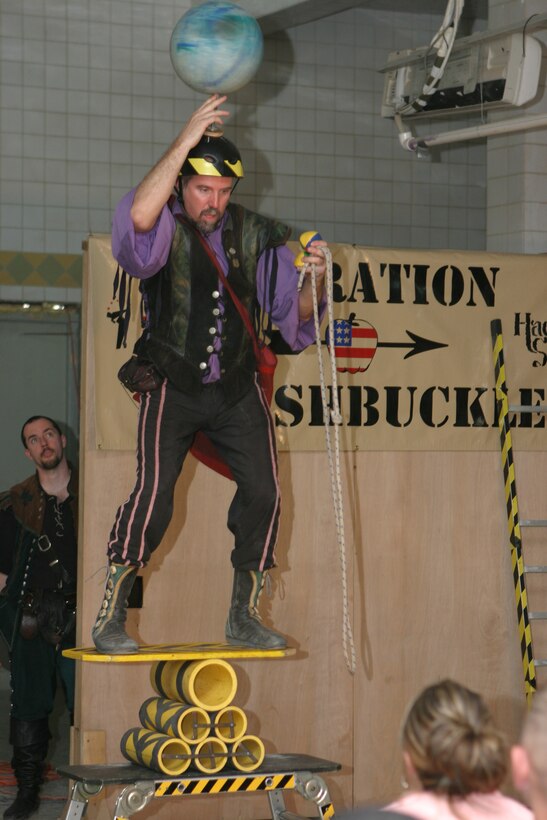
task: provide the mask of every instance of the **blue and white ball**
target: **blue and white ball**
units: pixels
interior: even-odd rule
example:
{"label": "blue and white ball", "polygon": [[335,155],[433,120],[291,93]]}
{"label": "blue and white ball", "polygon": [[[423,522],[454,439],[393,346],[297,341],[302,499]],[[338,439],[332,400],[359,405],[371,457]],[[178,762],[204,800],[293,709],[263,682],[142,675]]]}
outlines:
{"label": "blue and white ball", "polygon": [[259,68],[263,55],[263,36],[256,19],[233,3],[211,1],[189,10],[179,19],[172,32],[170,46],[170,57],[176,73],[190,87],[200,92],[228,94],[247,84]]}

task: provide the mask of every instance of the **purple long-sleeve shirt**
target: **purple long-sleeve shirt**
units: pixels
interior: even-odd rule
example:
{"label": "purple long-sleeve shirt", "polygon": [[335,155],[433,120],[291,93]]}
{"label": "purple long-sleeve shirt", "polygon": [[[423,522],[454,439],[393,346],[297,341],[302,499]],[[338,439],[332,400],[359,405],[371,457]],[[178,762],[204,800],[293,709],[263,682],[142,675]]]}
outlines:
{"label": "purple long-sleeve shirt", "polygon": [[[175,219],[168,205],[164,206],[153,228],[145,233],[136,232],[130,215],[135,193],[133,189],[119,202],[114,214],[112,236],[112,250],[114,258],[131,275],[139,279],[151,278],[166,264],[175,230]],[[269,313],[272,321],[293,351],[299,352],[315,341],[314,318],[304,322],[300,322],[297,286],[299,274],[294,265],[294,254],[284,245],[277,248],[278,267],[275,293],[272,306],[270,304],[266,284],[266,274],[263,253],[258,261],[256,283],[258,300],[262,308]],[[228,264],[222,245],[222,231],[226,217],[225,215],[216,230],[205,236],[226,276],[228,275]],[[209,356],[207,376],[203,380],[208,382],[218,379],[220,375],[218,352],[220,345],[220,335],[215,340],[215,351]],[[179,203],[175,201],[174,211],[184,212]],[[219,306],[222,312],[222,282],[218,288],[221,295]],[[325,311],[323,298],[321,314]]]}

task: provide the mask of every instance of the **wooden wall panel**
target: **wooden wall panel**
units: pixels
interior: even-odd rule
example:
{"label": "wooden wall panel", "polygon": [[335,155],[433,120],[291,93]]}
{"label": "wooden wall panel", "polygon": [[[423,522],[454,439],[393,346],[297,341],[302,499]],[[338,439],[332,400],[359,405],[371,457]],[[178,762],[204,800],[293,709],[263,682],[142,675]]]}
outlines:
{"label": "wooden wall panel", "polygon": [[495,453],[392,453],[359,454],[356,464],[361,541],[359,551],[363,561],[356,573],[355,605],[356,621],[360,626],[361,663],[355,682],[355,740],[354,779],[356,804],[388,800],[399,794],[402,769],[399,745],[400,726],[407,705],[424,686],[449,676],[483,693],[499,724],[515,740],[524,708],[524,689],[499,455]]}

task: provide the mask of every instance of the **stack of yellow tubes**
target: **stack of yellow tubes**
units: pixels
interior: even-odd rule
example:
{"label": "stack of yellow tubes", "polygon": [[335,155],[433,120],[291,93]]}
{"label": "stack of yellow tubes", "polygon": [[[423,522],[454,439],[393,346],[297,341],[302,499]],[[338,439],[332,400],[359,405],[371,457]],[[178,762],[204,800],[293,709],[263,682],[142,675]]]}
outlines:
{"label": "stack of yellow tubes", "polygon": [[171,776],[177,776],[192,768],[207,774],[217,773],[229,765],[243,772],[253,771],[261,765],[265,755],[264,745],[258,736],[247,734],[247,718],[243,710],[232,704],[237,688],[236,674],[230,664],[220,658],[196,661],[160,661],[152,666],[151,681],[157,696],[148,698],[139,710],[140,727],[129,729],[121,739],[121,752],[128,760]]}

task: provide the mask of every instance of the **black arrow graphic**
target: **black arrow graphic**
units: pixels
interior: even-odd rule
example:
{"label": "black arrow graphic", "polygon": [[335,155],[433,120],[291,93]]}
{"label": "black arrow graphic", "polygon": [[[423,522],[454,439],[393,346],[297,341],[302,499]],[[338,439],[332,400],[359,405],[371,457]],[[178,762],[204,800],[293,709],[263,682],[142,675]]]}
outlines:
{"label": "black arrow graphic", "polygon": [[410,342],[377,342],[377,347],[394,348],[409,348],[408,352],[404,355],[404,360],[418,354],[428,352],[432,350],[448,346],[448,344],[426,339],[410,331],[406,330],[407,335],[414,341]]}
{"label": "black arrow graphic", "polygon": [[[410,342],[377,342],[377,347],[392,348],[409,348],[403,359],[406,359],[418,354],[427,352],[444,347],[449,347],[447,343],[438,342],[424,338],[410,331],[405,331],[412,341]],[[278,354],[287,355],[296,355],[282,337],[278,330],[273,330],[271,337],[270,347]],[[322,340],[323,345],[327,344],[326,340]]]}

